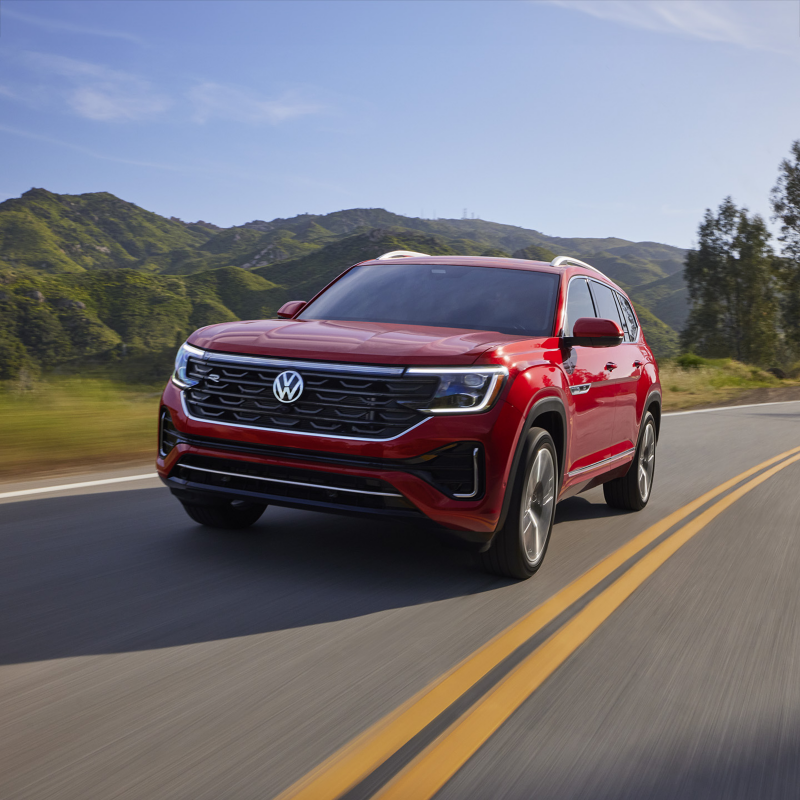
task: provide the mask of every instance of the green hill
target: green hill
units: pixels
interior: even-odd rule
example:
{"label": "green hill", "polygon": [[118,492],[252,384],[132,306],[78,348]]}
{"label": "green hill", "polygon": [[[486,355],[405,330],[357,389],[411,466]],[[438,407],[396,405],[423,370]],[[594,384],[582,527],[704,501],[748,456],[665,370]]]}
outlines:
{"label": "green hill", "polygon": [[664,244],[617,239],[551,237],[537,231],[476,219],[434,220],[406,217],[380,209],[352,209],[325,214],[252,222],[224,229],[206,222],[186,223],[174,217],[167,219],[107,193],[60,195],[34,188],[17,198],[0,203],[0,378],[14,377],[23,366],[32,369],[82,370],[93,364],[110,369],[126,358],[161,370],[178,344],[195,328],[224,320],[270,317],[288,299],[308,299],[350,265],[392,249],[409,249],[437,255],[452,254],[510,256],[550,261],[556,254],[568,254],[591,262],[630,291],[658,356],[677,353],[677,334],[687,314],[682,268],[685,251]]}
{"label": "green hill", "polygon": [[684,281],[682,273],[675,273],[664,278],[631,288],[631,293],[641,303],[645,305],[657,316],[677,331],[683,330],[689,312],[688,299],[688,291]]}
{"label": "green hill", "polygon": [[194,251],[214,234],[214,227],[202,224],[188,225],[176,219],[167,219],[106,193],[94,193],[75,196],[54,194],[43,189],[32,189],[18,198],[0,203],[0,266],[49,273],[72,273],[101,268],[122,267],[148,267],[150,263],[177,251]]}

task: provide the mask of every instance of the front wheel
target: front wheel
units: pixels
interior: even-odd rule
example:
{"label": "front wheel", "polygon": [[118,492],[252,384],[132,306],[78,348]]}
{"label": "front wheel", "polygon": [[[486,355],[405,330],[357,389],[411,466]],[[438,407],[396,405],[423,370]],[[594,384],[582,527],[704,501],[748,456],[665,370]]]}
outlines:
{"label": "front wheel", "polygon": [[558,481],[558,464],[554,442],[549,433],[542,428],[532,428],[529,434],[525,457],[515,477],[510,509],[505,524],[495,535],[489,548],[481,557],[485,568],[494,574],[519,579],[528,579],[539,569],[544,559],[554,521]]}
{"label": "front wheel", "polygon": [[613,508],[638,511],[646,507],[651,494],[655,468],[656,438],[655,422],[651,413],[647,412],[635,457],[626,475],[603,484],[604,496],[608,505]]}
{"label": "front wheel", "polygon": [[229,500],[224,502],[209,504],[201,504],[184,502],[183,507],[191,519],[198,523],[207,527],[222,529],[243,529],[251,526],[260,518],[267,506],[263,504],[253,503],[246,501]]}

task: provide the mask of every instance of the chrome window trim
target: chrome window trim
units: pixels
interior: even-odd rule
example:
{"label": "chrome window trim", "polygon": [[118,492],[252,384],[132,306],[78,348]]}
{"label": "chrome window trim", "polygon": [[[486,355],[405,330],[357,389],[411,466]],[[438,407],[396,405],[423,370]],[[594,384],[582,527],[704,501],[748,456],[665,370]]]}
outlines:
{"label": "chrome window trim", "polygon": [[[640,342],[642,331],[642,327],[639,319],[632,302],[629,298],[625,297],[622,293],[615,289],[614,291],[618,298],[618,305],[620,300],[625,300],[629,304],[637,324],[637,337],[628,343],[635,344]],[[625,317],[624,309],[620,307],[621,316]]]}
{"label": "chrome window trim", "polygon": [[[619,290],[610,284],[597,280],[594,276],[586,275],[573,275],[568,281],[566,299],[564,306],[562,323],[560,327],[560,332],[563,336],[568,321],[567,312],[567,308],[570,288],[573,281],[582,279],[588,282],[593,281],[609,288],[616,294],[629,302],[637,322],[637,338],[631,342],[622,342],[634,344],[640,343],[642,335],[642,327],[635,310],[632,301],[628,298]],[[592,295],[592,302],[594,306],[594,298]]]}
{"label": "chrome window trim", "polygon": [[571,477],[585,473],[606,465],[615,461],[632,456],[635,452],[637,448],[632,448],[619,454],[592,464],[567,473],[567,477]]}
{"label": "chrome window trim", "polygon": [[323,489],[331,491],[352,493],[356,494],[403,498],[403,495],[398,493],[361,490],[295,481],[259,476],[216,470],[178,463],[175,468],[190,469],[210,473],[234,477],[259,480],[276,483],[313,488]]}
{"label": "chrome window trim", "polygon": [[473,450],[473,491],[468,494],[463,494],[454,493],[453,497],[461,499],[470,499],[477,496],[479,489],[479,457],[480,449],[476,447]]}
{"label": "chrome window trim", "polygon": [[[583,280],[587,282],[591,279],[590,276],[582,275],[574,275],[569,279],[564,307],[562,323],[560,329],[560,333],[564,336],[569,321],[567,311],[568,311],[569,293],[573,282],[579,280]],[[594,298],[591,293],[591,289],[587,286],[589,288],[589,292],[593,307],[594,309]],[[595,308],[595,319],[597,312]]]}
{"label": "chrome window trim", "polygon": [[218,425],[240,429],[246,429],[264,432],[273,432],[297,436],[312,436],[317,438],[380,443],[393,441],[400,438],[430,420],[433,417],[427,417],[396,436],[382,439],[371,437],[360,437],[335,435],[320,433],[261,427],[243,424],[233,423],[210,419],[197,418],[190,413],[186,404],[184,393],[181,390],[181,401],[182,409],[187,418],[195,422],[213,425]]}

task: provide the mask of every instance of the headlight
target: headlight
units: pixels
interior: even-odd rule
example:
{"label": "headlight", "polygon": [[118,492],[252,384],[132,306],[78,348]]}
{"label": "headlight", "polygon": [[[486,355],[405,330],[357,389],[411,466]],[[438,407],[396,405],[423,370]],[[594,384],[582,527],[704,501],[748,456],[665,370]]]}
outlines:
{"label": "headlight", "polygon": [[178,388],[185,389],[196,385],[199,381],[189,378],[187,375],[188,361],[189,357],[201,358],[205,355],[204,351],[184,343],[179,349],[175,361],[175,368],[171,380]]}
{"label": "headlight", "polygon": [[503,366],[488,366],[486,367],[451,368],[409,368],[406,372],[410,375],[438,375],[440,379],[438,388],[428,407],[419,409],[434,414],[453,414],[476,413],[488,410],[498,397],[509,371]]}

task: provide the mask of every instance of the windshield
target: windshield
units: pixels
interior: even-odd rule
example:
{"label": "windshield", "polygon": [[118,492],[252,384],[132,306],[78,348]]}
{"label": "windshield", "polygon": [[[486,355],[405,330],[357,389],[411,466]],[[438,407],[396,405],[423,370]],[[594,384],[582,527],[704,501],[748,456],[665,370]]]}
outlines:
{"label": "windshield", "polygon": [[552,332],[559,278],[556,273],[500,268],[444,265],[388,263],[355,267],[326,291],[299,315],[299,319],[373,322],[493,331],[520,336],[551,336]]}

